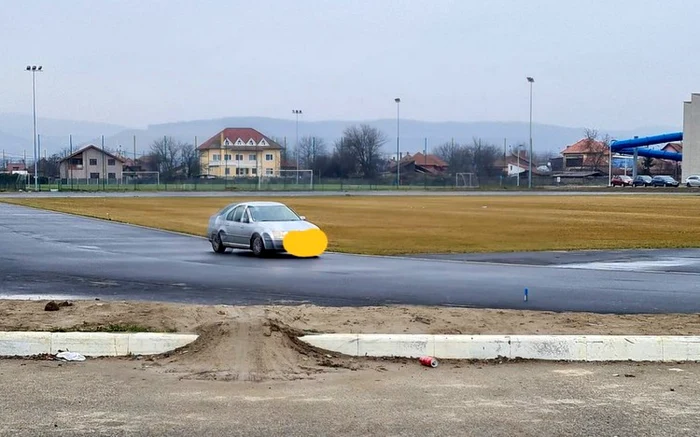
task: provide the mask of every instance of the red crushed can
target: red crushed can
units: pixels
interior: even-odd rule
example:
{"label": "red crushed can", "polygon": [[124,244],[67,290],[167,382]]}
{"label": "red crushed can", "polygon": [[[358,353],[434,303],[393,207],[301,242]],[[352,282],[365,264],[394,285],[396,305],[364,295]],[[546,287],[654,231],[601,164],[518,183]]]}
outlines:
{"label": "red crushed can", "polygon": [[425,366],[429,366],[434,368],[438,366],[438,361],[434,358],[430,356],[424,356],[419,358],[420,365],[421,364]]}

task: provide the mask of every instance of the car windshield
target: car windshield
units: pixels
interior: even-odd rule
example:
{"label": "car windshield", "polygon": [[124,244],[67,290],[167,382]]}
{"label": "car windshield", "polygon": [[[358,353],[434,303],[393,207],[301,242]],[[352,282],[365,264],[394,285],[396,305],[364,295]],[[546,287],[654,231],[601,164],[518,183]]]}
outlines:
{"label": "car windshield", "polygon": [[270,206],[250,206],[249,211],[253,220],[260,222],[279,221],[298,221],[302,219],[294,213],[291,209],[283,205],[272,205]]}

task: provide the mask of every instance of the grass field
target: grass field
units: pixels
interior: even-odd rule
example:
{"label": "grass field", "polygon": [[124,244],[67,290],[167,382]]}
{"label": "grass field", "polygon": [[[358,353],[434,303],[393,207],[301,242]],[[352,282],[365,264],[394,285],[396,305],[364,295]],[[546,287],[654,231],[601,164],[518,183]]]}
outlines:
{"label": "grass field", "polygon": [[[660,196],[594,196],[430,197],[303,197],[270,199],[284,202],[322,228],[328,234],[330,251],[372,254],[447,253],[587,249],[660,248],[700,247],[700,198],[685,196]],[[209,216],[232,201],[256,200],[237,198],[67,198],[45,199],[2,199],[6,202],[148,226],[203,236]]]}

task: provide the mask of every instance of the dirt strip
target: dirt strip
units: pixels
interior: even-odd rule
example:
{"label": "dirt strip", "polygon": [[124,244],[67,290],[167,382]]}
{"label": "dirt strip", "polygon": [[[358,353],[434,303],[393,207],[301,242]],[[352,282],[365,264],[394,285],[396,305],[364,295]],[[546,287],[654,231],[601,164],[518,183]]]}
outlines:
{"label": "dirt strip", "polygon": [[74,301],[53,311],[45,311],[47,301],[0,300],[0,331],[99,331],[110,332],[133,331],[186,332],[200,334],[200,339],[180,350],[157,357],[139,358],[142,368],[178,374],[185,379],[242,380],[248,381],[308,379],[330,371],[357,370],[371,368],[381,371],[383,360],[344,357],[315,350],[296,339],[301,335],[311,333],[414,333],[437,334],[549,334],[700,335],[700,314],[638,315],[606,315],[586,313],[561,313],[528,311],[405,306],[365,307],[271,306],[212,306],[143,302]]}

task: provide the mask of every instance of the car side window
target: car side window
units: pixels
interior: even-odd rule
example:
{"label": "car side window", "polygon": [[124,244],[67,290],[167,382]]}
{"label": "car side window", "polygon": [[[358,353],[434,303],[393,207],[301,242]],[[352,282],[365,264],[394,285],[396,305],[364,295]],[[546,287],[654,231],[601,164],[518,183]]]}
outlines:
{"label": "car side window", "polygon": [[237,208],[234,208],[230,210],[226,216],[226,220],[228,221],[232,221],[233,220],[233,216]]}
{"label": "car side window", "polygon": [[240,222],[244,209],[243,207],[237,207],[234,212],[232,220],[236,222]]}

